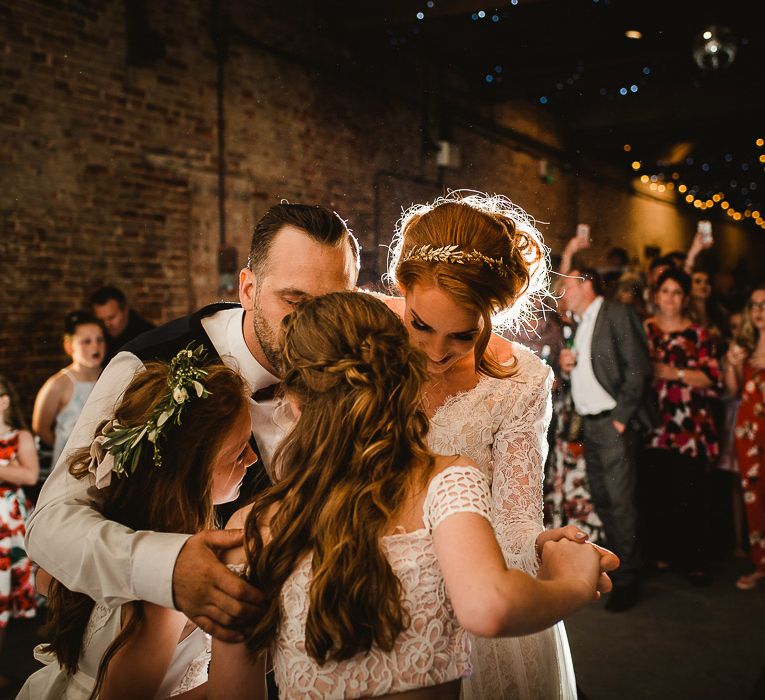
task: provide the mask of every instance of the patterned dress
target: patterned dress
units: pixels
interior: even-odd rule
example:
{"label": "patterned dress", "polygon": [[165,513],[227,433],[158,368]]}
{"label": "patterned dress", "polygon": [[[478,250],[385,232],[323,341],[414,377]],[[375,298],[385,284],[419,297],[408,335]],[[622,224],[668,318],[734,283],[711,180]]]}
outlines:
{"label": "patterned dress", "polygon": [[749,530],[750,548],[750,555],[758,572],[765,572],[765,542],[762,535],[765,528],[765,483],[760,477],[760,469],[764,466],[765,448],[765,369],[755,370],[748,361],[744,366],[741,401],[735,431],[737,461],[741,475],[743,492]]}
{"label": "patterned dress", "polygon": [[647,321],[646,328],[650,354],[652,363],[664,363],[679,369],[701,370],[709,376],[713,386],[706,390],[695,389],[679,381],[655,380],[654,385],[658,396],[661,424],[653,433],[649,445],[654,448],[675,450],[690,457],[700,458],[709,464],[718,454],[719,446],[716,429],[709,403],[709,398],[720,394],[721,386],[721,375],[716,344],[709,331],[693,323],[681,331],[665,332],[654,321]]}
{"label": "patterned dress", "polygon": [[[0,481],[0,629],[5,628],[11,618],[33,618],[36,613],[36,604],[32,566],[24,548],[24,538],[26,531],[26,520],[31,509],[31,505],[20,486]],[[6,464],[17,454],[19,431],[15,430],[0,436],[0,464]]]}
{"label": "patterned dress", "polygon": [[583,443],[580,435],[581,417],[575,412],[568,382],[558,377],[558,389],[553,395],[555,427],[554,445],[548,460],[545,482],[545,523],[553,529],[573,524],[586,532],[591,542],[601,542],[604,538],[603,526],[592,502],[587,478]]}

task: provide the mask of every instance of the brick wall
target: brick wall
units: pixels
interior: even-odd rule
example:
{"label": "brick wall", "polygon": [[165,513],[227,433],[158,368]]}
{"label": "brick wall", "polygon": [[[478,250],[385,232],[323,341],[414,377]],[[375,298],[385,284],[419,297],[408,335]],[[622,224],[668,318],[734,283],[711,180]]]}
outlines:
{"label": "brick wall", "polygon": [[[0,370],[16,381],[27,411],[42,380],[67,362],[60,343],[64,313],[81,305],[93,289],[107,282],[122,287],[141,314],[160,323],[227,294],[218,288],[218,194],[217,67],[209,3],[186,0],[149,4],[147,24],[164,42],[165,56],[142,65],[129,65],[124,1],[70,0],[65,3],[19,0],[0,2],[0,174],[0,270]],[[402,207],[442,193],[446,187],[504,192],[546,224],[539,226],[555,248],[580,221],[589,221],[600,245],[622,243],[638,256],[650,220],[661,219],[673,248],[685,245],[694,227],[689,214],[652,199],[634,197],[627,185],[586,179],[593,168],[572,167],[559,129],[547,112],[522,103],[487,108],[464,105],[452,116],[452,137],[462,150],[462,165],[456,169],[439,170],[433,153],[423,151],[421,95],[417,86],[370,79],[335,42],[313,30],[311,13],[289,18],[277,3],[233,1],[226,4],[234,27],[225,71],[226,245],[235,247],[243,264],[252,225],[269,206],[283,198],[332,205],[347,219],[364,244],[364,282],[380,278],[387,243]],[[735,241],[728,263],[744,251],[742,231],[734,226],[724,234]],[[538,173],[541,158],[553,164],[554,182],[546,185]]]}

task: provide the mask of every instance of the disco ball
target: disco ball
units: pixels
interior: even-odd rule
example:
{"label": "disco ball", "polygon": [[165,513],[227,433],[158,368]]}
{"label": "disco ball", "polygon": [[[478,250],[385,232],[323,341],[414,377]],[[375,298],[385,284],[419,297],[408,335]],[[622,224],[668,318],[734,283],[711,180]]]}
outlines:
{"label": "disco ball", "polygon": [[696,63],[702,70],[713,71],[726,68],[734,61],[737,50],[736,40],[731,30],[723,27],[711,26],[702,32],[695,41],[693,55]]}

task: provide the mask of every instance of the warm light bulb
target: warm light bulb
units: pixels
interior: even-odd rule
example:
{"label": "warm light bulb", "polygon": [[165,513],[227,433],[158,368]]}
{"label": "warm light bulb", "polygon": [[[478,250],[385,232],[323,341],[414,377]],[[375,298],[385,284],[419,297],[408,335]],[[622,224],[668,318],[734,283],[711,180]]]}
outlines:
{"label": "warm light bulb", "polygon": [[738,221],[741,220],[742,216],[739,212],[735,212],[733,216],[734,220]]}
{"label": "warm light bulb", "polygon": [[725,210],[729,209],[730,206],[728,202],[724,201],[720,203],[720,205],[723,210]]}
{"label": "warm light bulb", "polygon": [[750,212],[752,211],[748,209],[744,211],[744,217],[748,218],[751,217],[752,212]]}
{"label": "warm light bulb", "polygon": [[694,199],[693,195],[689,194],[687,196],[686,194],[685,201],[689,203],[690,203],[694,201]]}
{"label": "warm light bulb", "polygon": [[659,192],[663,192],[666,190],[666,186],[664,184],[660,184],[659,186],[658,184],[658,190]]}
{"label": "warm light bulb", "polygon": [[632,169],[635,170],[639,170],[641,166],[641,163],[638,161],[633,161],[631,165]]}
{"label": "warm light bulb", "polygon": [[678,187],[678,191],[681,193],[683,193],[687,191],[687,186],[683,184],[680,184]]}
{"label": "warm light bulb", "polygon": [[625,32],[625,36],[630,39],[637,40],[641,39],[642,37],[642,33],[638,30],[628,30],[626,31]]}
{"label": "warm light bulb", "polygon": [[630,152],[632,149],[631,145],[629,144],[624,144],[623,149],[626,152]]}
{"label": "warm light bulb", "polygon": [[640,177],[640,181],[643,183],[648,183],[650,178],[646,175],[645,174]]}
{"label": "warm light bulb", "polygon": [[715,193],[712,198],[714,202],[719,202],[721,199],[721,197],[719,193]]}
{"label": "warm light bulb", "polygon": [[699,208],[702,206],[702,201],[700,200],[694,200],[693,205],[694,203],[694,207]]}
{"label": "warm light bulb", "polygon": [[666,186],[667,189],[669,190],[673,190],[674,188],[674,183],[672,182],[668,182]]}
{"label": "warm light bulb", "polygon": [[759,156],[759,162],[764,163],[765,163],[765,154],[763,154]]}
{"label": "warm light bulb", "polygon": [[653,191],[657,190],[658,185],[654,182],[651,182],[650,185],[650,189]]}
{"label": "warm light bulb", "polygon": [[756,140],[756,144],[758,147],[762,147],[764,144],[765,146],[765,140],[761,138],[759,138]]}
{"label": "warm light bulb", "polygon": [[759,210],[755,210],[753,211],[752,212],[752,217],[755,218],[760,218],[760,214]]}
{"label": "warm light bulb", "polygon": [[713,205],[714,203],[712,199],[709,199],[705,202],[708,207],[714,206]]}

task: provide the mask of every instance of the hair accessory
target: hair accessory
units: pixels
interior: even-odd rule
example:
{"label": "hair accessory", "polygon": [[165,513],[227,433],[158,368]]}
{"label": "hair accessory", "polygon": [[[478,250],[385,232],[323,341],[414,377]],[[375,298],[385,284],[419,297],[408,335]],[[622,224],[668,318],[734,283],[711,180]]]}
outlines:
{"label": "hair accessory", "polygon": [[184,407],[193,397],[205,398],[211,394],[200,381],[208,373],[199,366],[207,359],[207,353],[203,347],[192,343],[174,357],[170,362],[167,381],[168,392],[155,407],[146,423],[129,428],[122,426],[115,421],[109,421],[94,439],[90,447],[91,460],[89,471],[95,475],[97,488],[103,488],[111,482],[111,471],[121,477],[133,473],[139,463],[145,442],[151,443],[153,450],[153,461],[156,468],[163,465],[158,443],[170,424],[180,425]]}
{"label": "hair accessory", "polygon": [[487,256],[476,250],[466,251],[462,250],[456,245],[437,247],[427,244],[422,246],[415,246],[403,255],[402,262],[412,260],[458,264],[472,263],[485,265],[501,276],[507,276],[507,269],[502,258],[495,259]]}

